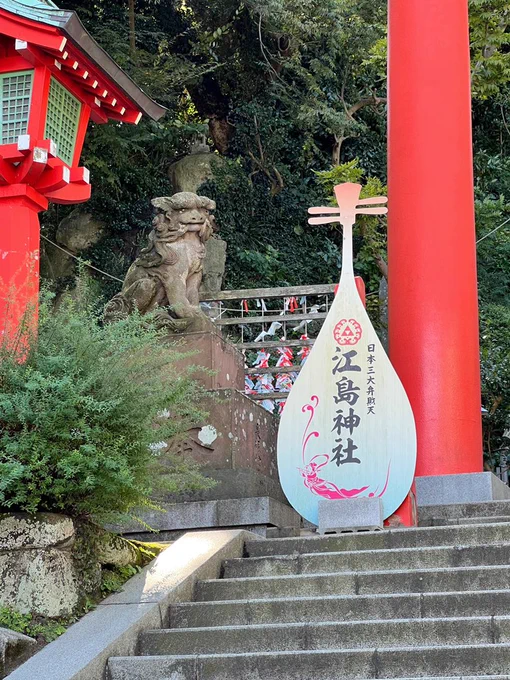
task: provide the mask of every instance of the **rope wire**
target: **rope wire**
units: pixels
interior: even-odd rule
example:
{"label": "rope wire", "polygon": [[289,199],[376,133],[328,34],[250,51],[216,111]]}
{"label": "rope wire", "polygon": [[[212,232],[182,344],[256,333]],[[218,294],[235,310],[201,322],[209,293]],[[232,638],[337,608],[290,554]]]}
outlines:
{"label": "rope wire", "polygon": [[55,247],[68,255],[80,263],[92,269],[113,280],[123,283],[122,280],[110,274],[79,258],[70,251],[54,242],[43,234],[41,234],[42,238],[53,245]]}
{"label": "rope wire", "polygon": [[501,224],[476,241],[476,245],[477,245],[489,236],[491,235],[507,224],[509,221],[510,223],[510,217]]}

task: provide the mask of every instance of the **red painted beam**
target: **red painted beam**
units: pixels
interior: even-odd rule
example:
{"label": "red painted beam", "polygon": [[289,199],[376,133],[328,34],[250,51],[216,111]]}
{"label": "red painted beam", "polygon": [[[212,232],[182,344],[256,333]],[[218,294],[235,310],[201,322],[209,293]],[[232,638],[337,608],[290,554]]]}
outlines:
{"label": "red painted beam", "polygon": [[33,67],[32,63],[28,61],[21,56],[0,57],[0,73],[8,73],[18,71],[23,71],[32,69]]}
{"label": "red painted beam", "polygon": [[[36,64],[34,70],[34,76],[31,103],[28,129],[28,133],[35,139],[43,139],[45,130],[51,73],[49,69],[45,66],[40,64]],[[33,105],[35,101],[38,105]]]}
{"label": "red painted beam", "polygon": [[470,67],[467,0],[389,0],[389,223],[388,232],[390,357],[408,393],[416,420],[418,440],[417,476],[481,471],[482,467],[481,410],[471,128]]}
{"label": "red painted beam", "polygon": [[90,106],[83,104],[82,105],[79,122],[76,137],[74,156],[72,166],[77,167],[79,163],[87,130],[91,112]]}
{"label": "red painted beam", "polygon": [[45,49],[61,52],[68,40],[60,34],[57,28],[27,20],[18,15],[14,16],[4,10],[0,10],[0,33],[13,38],[23,40]]}

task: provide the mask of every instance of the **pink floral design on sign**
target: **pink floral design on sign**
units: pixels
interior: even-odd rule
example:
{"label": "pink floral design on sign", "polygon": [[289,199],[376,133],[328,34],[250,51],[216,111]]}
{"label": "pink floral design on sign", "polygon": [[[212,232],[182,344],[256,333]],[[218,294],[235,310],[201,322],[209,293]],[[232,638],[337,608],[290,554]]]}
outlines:
{"label": "pink floral design on sign", "polygon": [[[332,482],[324,479],[319,476],[319,471],[330,462],[330,456],[327,454],[318,454],[312,457],[307,464],[306,459],[306,449],[310,440],[319,437],[320,433],[315,430],[309,431],[317,408],[319,404],[319,398],[314,394],[310,399],[310,403],[305,404],[301,409],[303,413],[309,412],[309,418],[303,434],[302,443],[302,458],[303,468],[298,469],[304,480],[304,485],[314,494],[324,498],[333,500],[354,498],[365,492],[370,487],[366,486],[356,489],[348,489],[340,488]],[[368,497],[382,497],[387,489],[389,481],[391,465],[391,460],[388,467],[384,488],[378,493],[379,486],[372,492],[368,493]]]}

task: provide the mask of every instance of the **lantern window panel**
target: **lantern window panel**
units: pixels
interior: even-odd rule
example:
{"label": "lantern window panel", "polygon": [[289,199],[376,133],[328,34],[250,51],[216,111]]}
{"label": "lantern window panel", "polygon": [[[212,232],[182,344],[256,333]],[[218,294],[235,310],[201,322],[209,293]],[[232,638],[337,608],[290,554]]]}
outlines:
{"label": "lantern window panel", "polygon": [[62,85],[55,78],[51,78],[50,85],[45,132],[45,138],[53,140],[57,146],[57,154],[67,165],[72,165],[81,110],[81,102],[75,97]]}
{"label": "lantern window panel", "polygon": [[16,143],[19,136],[26,134],[28,126],[33,80],[33,71],[19,72],[0,74],[0,144],[9,144]]}

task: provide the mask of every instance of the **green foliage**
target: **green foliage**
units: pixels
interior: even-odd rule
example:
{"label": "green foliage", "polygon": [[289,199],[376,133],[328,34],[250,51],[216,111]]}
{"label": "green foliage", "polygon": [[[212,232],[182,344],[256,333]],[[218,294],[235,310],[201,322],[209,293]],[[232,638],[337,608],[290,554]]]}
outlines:
{"label": "green foliage", "polygon": [[141,566],[127,565],[122,567],[108,568],[102,569],[101,578],[101,593],[103,598],[115,592],[120,591],[125,582],[137,574],[141,571]]}
{"label": "green foliage", "polygon": [[33,638],[38,638],[48,643],[53,641],[65,632],[68,626],[74,622],[75,618],[69,619],[59,619],[53,620],[40,617],[34,617],[30,614],[22,614],[12,608],[5,606],[0,606],[0,626],[26,635]]}
{"label": "green foliage", "polygon": [[[355,256],[354,265],[357,273],[363,277],[369,290],[378,290],[380,278],[385,273],[386,241],[386,218],[364,216],[360,215],[357,219],[354,231],[355,241]],[[343,182],[363,183],[363,188],[359,197],[364,198],[387,195],[387,188],[378,177],[365,177],[365,171],[360,167],[358,158],[334,167],[330,170],[316,172],[318,182],[323,189],[331,204],[336,206],[336,201],[334,197],[334,186]]]}
{"label": "green foliage", "polygon": [[288,184],[276,195],[271,195],[269,183],[264,176],[255,178],[251,181],[242,162],[238,160],[217,164],[214,180],[201,187],[202,191],[218,202],[217,219],[222,237],[228,241],[227,258],[227,288],[237,288],[253,286],[256,281],[257,287],[307,284],[334,281],[338,278],[339,252],[337,244],[325,237],[321,230],[306,227],[308,205],[319,204],[320,194],[310,181],[287,175],[283,166],[279,166],[287,178]]}
{"label": "green foliage", "polygon": [[488,305],[483,308],[480,318],[481,332],[482,397],[483,403],[489,414],[484,417],[484,449],[489,463],[492,467],[499,462],[501,454],[510,455],[510,443],[503,433],[510,427],[510,306],[494,305]]}
{"label": "green foliage", "polygon": [[[477,249],[479,272],[479,291],[481,300],[486,304],[501,305],[510,303],[510,220],[504,224],[510,217],[510,205],[506,203],[505,198],[500,196],[496,199],[486,196],[481,200],[476,201],[477,235],[480,240]],[[491,234],[492,229],[498,230]]]}
{"label": "green foliage", "polygon": [[[94,36],[148,93],[170,108],[167,116],[158,124],[143,120],[138,128],[115,124],[90,126],[82,161],[90,169],[94,193],[87,209],[105,223],[105,236],[84,255],[91,263],[121,279],[150,229],[150,197],[171,193],[166,168],[188,150],[191,139],[209,123],[211,141],[221,153],[238,162],[235,185],[242,184],[251,210],[233,209],[238,196],[220,194],[226,184],[219,175],[216,188],[203,188],[218,199],[219,222],[236,223],[239,240],[228,232],[230,266],[234,269],[230,282],[256,280],[262,271],[266,284],[309,283],[337,276],[338,247],[323,230],[309,236],[305,211],[319,193],[312,186],[311,170],[325,170],[335,156],[361,145],[364,166],[384,173],[383,115],[371,115],[376,90],[384,95],[384,81],[365,55],[384,36],[385,0],[276,0],[240,2],[236,0],[136,1],[136,54],[129,54],[127,4],[116,2],[82,0],[72,5]],[[54,207],[44,216],[43,233],[52,239],[58,223],[70,208]],[[118,291],[118,283],[101,278],[102,293],[106,298]],[[367,145],[356,140],[361,132],[370,139]],[[229,138],[223,140],[218,128]],[[384,106],[375,106],[383,114]]]}
{"label": "green foliage", "polygon": [[499,94],[500,90],[506,86],[510,79],[510,54],[509,50],[510,40],[509,26],[510,22],[510,6],[507,0],[470,0],[471,53],[472,57],[472,85],[474,97],[484,99]]}
{"label": "green foliage", "polygon": [[357,111],[375,102],[377,90],[384,90],[386,84],[365,56],[385,34],[385,1],[378,0],[267,0],[263,3],[253,0],[244,3],[191,0],[187,2],[197,35],[193,53],[204,58],[211,56],[221,65],[195,92],[204,101],[196,101],[198,110],[211,113],[209,94],[215,91],[226,107],[235,112],[239,106],[255,101],[269,92],[272,104],[285,109],[288,118],[300,126],[302,138],[307,137],[309,145],[332,155],[345,139],[357,135],[367,128],[356,115]]}
{"label": "green foliage", "polygon": [[493,467],[500,463],[500,457],[510,454],[509,441],[503,436],[510,424],[510,251],[510,206],[501,192],[510,188],[510,164],[503,155],[495,155],[480,151],[475,158],[475,166],[477,170],[476,211],[477,237],[479,241],[477,248],[480,307],[480,328],[482,403],[489,413],[483,417],[484,431],[484,450],[488,466]]}
{"label": "green foliage", "polygon": [[[38,337],[33,339],[24,361],[19,361],[19,351],[5,345],[1,348],[0,367],[0,506],[3,510],[39,511],[60,511],[75,516],[105,517],[128,512],[132,507],[147,504],[156,481],[173,491],[203,487],[205,483],[196,465],[179,458],[158,455],[161,449],[153,445],[182,434],[202,416],[198,406],[200,391],[189,375],[178,373],[173,366],[181,356],[147,320],[134,315],[124,321],[105,326],[89,300],[86,287],[81,282],[75,295],[64,295],[54,312],[47,296],[42,299]],[[163,462],[166,470],[160,475]]]}

